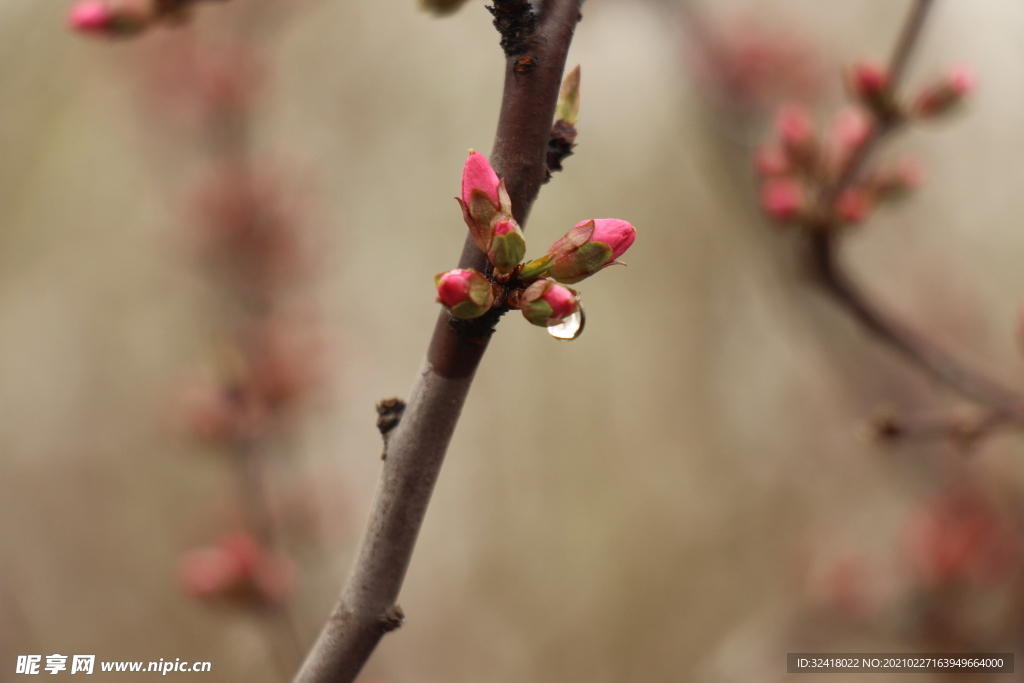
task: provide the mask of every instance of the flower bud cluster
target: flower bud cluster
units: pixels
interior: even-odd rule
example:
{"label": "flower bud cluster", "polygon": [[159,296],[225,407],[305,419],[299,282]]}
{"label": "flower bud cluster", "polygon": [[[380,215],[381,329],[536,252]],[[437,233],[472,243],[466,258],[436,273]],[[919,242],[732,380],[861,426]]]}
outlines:
{"label": "flower bud cluster", "polygon": [[635,230],[628,222],[616,219],[592,219],[578,223],[538,259],[523,264],[526,247],[522,232],[512,213],[512,205],[503,181],[499,179],[486,157],[472,150],[463,168],[461,205],[466,223],[475,242],[487,256],[492,271],[486,275],[471,269],[457,269],[436,275],[437,299],[455,319],[475,319],[492,310],[520,309],[527,320],[535,325],[548,327],[559,324],[580,310],[578,292],[563,285],[576,283],[611,265],[631,246],[635,239]]}
{"label": "flower bud cluster", "polygon": [[[267,615],[292,593],[296,581],[295,563],[282,550],[298,548],[296,541],[310,542],[316,527],[317,496],[299,483],[302,495],[288,495],[285,482],[268,466],[271,458],[287,458],[289,434],[305,408],[320,396],[329,375],[324,336],[304,286],[316,270],[305,175],[255,154],[248,131],[267,73],[260,45],[248,28],[210,40],[185,31],[163,40],[140,66],[146,67],[145,102],[153,107],[147,119],[179,126],[158,125],[160,135],[179,145],[191,139],[201,143],[205,167],[188,201],[186,243],[197,265],[201,264],[216,302],[215,341],[201,370],[190,373],[175,397],[171,419],[181,430],[203,441],[204,450],[219,454],[222,465],[237,478],[238,495],[225,496],[222,513],[210,520],[219,529],[234,530],[216,543],[184,552],[176,566],[180,586],[191,598]],[[91,32],[100,35],[128,35],[122,24],[108,22],[123,15],[124,0],[92,4],[92,20],[84,22]],[[172,14],[148,14],[132,30],[150,26]],[[186,7],[182,0],[154,0],[161,8]],[[90,19],[87,12],[72,19]]]}
{"label": "flower bud cluster", "polygon": [[859,63],[848,72],[846,83],[855,104],[840,111],[828,133],[819,133],[808,110],[801,106],[789,105],[780,109],[775,122],[775,141],[756,152],[755,166],[761,180],[760,204],[767,215],[779,223],[796,225],[815,230],[830,230],[863,222],[881,203],[905,197],[923,181],[923,170],[914,160],[904,159],[890,165],[880,164],[863,167],[862,149],[882,133],[909,121],[933,118],[952,110],[973,88],[974,80],[970,72],[962,68],[953,69],[945,77],[923,89],[907,103],[899,101],[894,95],[891,76],[884,68],[868,63]]}
{"label": "flower bud cluster", "polygon": [[485,254],[494,268],[495,276],[500,280],[507,280],[513,269],[518,266],[525,254],[525,242],[521,229],[512,214],[511,201],[506,190],[504,182],[499,179],[485,156],[471,150],[463,169],[462,198],[456,198],[462,208],[465,221],[476,243]]}

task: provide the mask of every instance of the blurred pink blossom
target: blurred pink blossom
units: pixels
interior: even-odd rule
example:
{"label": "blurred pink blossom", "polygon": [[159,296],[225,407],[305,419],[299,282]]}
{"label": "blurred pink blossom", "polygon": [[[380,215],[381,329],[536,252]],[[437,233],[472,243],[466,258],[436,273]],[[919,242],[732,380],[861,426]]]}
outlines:
{"label": "blurred pink blossom", "polygon": [[296,571],[293,561],[281,554],[269,552],[256,540],[244,532],[236,532],[225,537],[216,545],[198,548],[185,552],[178,561],[177,572],[179,583],[186,593],[200,599],[210,600],[219,599],[276,604],[286,599],[294,587]]}
{"label": "blurred pink blossom", "polygon": [[991,586],[1006,580],[1014,568],[1019,568],[1022,546],[1019,532],[999,509],[978,490],[958,487],[945,490],[924,501],[910,517],[904,527],[903,544],[908,562],[919,578],[927,584],[935,586],[957,583]]}
{"label": "blurred pink blossom", "polygon": [[786,100],[812,102],[820,96],[825,81],[822,57],[818,50],[795,29],[792,24],[767,27],[746,17],[729,21],[720,28],[707,30],[691,60],[698,78],[708,85],[723,93],[734,105],[744,109],[769,109]]}

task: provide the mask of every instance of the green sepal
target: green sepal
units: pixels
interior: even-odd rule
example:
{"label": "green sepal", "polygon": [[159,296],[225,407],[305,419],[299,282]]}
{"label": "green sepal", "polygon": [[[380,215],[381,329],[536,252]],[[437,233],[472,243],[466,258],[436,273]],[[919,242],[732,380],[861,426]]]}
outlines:
{"label": "green sepal", "polygon": [[498,185],[497,192],[499,199],[499,211],[506,216],[511,217],[512,213],[511,199],[507,191],[504,179],[501,179]]}
{"label": "green sepal", "polygon": [[596,227],[596,223],[593,219],[572,228],[552,246],[548,253],[555,253],[556,255],[568,253],[586,243],[590,240]]}
{"label": "green sepal", "polygon": [[522,308],[523,315],[530,323],[539,326],[546,327],[553,314],[553,309],[551,305],[543,299],[537,299],[525,304]]}
{"label": "green sepal", "polygon": [[521,280],[530,280],[544,276],[554,265],[555,255],[550,253],[523,265],[518,275]]}
{"label": "green sepal", "polygon": [[496,271],[500,273],[509,273],[522,262],[526,249],[525,239],[517,226],[514,231],[492,237],[490,247],[487,253],[488,260],[493,264]]}
{"label": "green sepal", "polygon": [[613,252],[610,246],[602,242],[588,242],[578,247],[569,257],[559,259],[548,272],[548,276],[564,284],[574,284],[586,278],[600,270],[611,262],[613,258]]}
{"label": "green sepal", "polygon": [[489,226],[499,212],[499,210],[484,190],[475,187],[471,192],[470,199],[469,212],[471,216],[481,227],[485,226]]}
{"label": "green sepal", "polygon": [[486,192],[478,188],[474,188],[470,195],[470,202],[468,206],[459,199],[464,211],[464,217],[476,244],[485,253],[488,249],[493,233],[493,225],[499,217],[499,211]]}
{"label": "green sepal", "polygon": [[449,310],[449,314],[453,317],[459,319],[471,319],[479,317],[490,310],[490,306],[482,306],[470,301],[464,301]]}

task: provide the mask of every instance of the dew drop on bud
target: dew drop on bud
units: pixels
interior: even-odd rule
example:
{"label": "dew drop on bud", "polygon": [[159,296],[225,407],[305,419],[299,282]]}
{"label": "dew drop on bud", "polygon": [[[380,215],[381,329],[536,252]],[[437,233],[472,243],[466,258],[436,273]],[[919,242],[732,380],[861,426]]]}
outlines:
{"label": "dew drop on bud", "polygon": [[586,315],[581,304],[576,311],[564,319],[559,323],[546,327],[547,332],[553,337],[560,340],[570,341],[576,339],[582,334],[585,325]]}

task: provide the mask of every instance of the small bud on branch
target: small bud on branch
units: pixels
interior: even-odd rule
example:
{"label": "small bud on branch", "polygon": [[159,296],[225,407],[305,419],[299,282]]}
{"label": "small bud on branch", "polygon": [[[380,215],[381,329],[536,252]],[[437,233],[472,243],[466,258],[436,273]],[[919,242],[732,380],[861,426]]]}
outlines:
{"label": "small bud on branch", "polygon": [[922,90],[915,99],[912,109],[914,114],[919,118],[932,118],[943,115],[953,110],[965,100],[966,96],[972,92],[976,86],[976,76],[972,70],[964,66],[956,66],[945,77]]}
{"label": "small bud on branch", "polygon": [[559,99],[556,109],[555,120],[562,121],[571,126],[575,125],[578,119],[580,103],[580,90],[581,68],[578,64],[565,78],[561,87]]}
{"label": "small bud on branch", "polygon": [[616,264],[616,259],[624,253],[635,241],[635,229],[628,222],[616,219],[593,219],[579,223],[549,249],[549,253],[555,257],[547,274],[560,282],[567,284],[574,284],[592,275],[607,266]]}
{"label": "small bud on branch", "polygon": [[545,327],[559,324],[574,313],[579,310],[579,298],[578,293],[551,280],[542,279],[537,281],[525,290],[520,299],[520,304],[524,317],[532,324]]}
{"label": "small bud on branch", "polygon": [[491,284],[484,276],[472,269],[456,269],[434,276],[438,295],[436,300],[445,306],[453,317],[460,319],[472,319],[481,316],[491,308],[494,302],[494,297]]}

